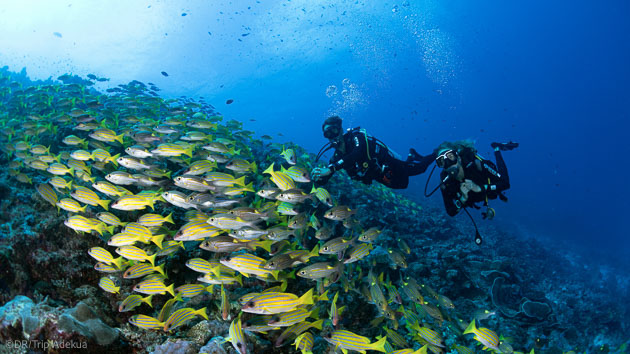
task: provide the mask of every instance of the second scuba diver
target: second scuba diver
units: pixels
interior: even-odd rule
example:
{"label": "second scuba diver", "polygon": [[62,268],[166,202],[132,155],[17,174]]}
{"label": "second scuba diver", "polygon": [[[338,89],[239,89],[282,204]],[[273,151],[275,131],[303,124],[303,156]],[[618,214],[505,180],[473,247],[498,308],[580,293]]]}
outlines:
{"label": "second scuba diver", "polygon": [[496,161],[496,166],[492,161],[484,159],[477,154],[472,142],[466,141],[457,142],[444,142],[436,150],[436,165],[442,169],[440,174],[441,182],[440,187],[446,211],[451,216],[455,216],[462,208],[469,207],[480,208],[475,204],[482,202],[487,209],[482,216],[491,219],[494,215],[494,210],[488,206],[488,200],[498,198],[506,202],[507,199],[502,192],[510,188],[509,178],[507,168],[500,151],[508,151],[518,147],[518,143],[511,142],[507,143],[492,143]]}
{"label": "second scuba diver", "polygon": [[406,161],[396,158],[393,152],[381,141],[367,134],[363,129],[358,128],[348,129],[344,134],[342,128],[342,119],[336,115],[326,119],[322,126],[323,134],[329,141],[318,155],[318,159],[327,149],[334,148],[335,152],[328,166],[323,168],[314,168],[311,174],[313,181],[320,185],[326,183],[337,170],[344,169],[352,179],[359,180],[366,184],[371,184],[375,180],[390,188],[397,189],[407,188],[409,181],[409,177],[423,173],[436,158],[435,152],[426,156],[419,155],[414,149],[410,149],[409,155]]}

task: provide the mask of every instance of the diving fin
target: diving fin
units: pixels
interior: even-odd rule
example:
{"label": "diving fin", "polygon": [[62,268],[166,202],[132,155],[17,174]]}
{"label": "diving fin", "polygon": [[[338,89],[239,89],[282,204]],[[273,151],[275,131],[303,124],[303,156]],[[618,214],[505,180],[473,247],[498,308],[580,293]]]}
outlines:
{"label": "diving fin", "polygon": [[511,141],[507,143],[499,143],[495,142],[491,143],[491,147],[496,150],[497,148],[502,151],[509,151],[514,149],[518,147],[519,145],[519,143],[513,142]]}

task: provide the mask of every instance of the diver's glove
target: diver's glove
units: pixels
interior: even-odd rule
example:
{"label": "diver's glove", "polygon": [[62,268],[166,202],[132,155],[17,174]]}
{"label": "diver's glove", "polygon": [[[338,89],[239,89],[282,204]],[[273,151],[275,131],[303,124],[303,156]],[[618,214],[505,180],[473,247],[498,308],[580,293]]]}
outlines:
{"label": "diver's glove", "polygon": [[333,173],[332,172],[330,168],[324,167],[323,168],[317,167],[319,168],[314,168],[311,173],[311,176],[313,181],[317,181],[328,176]]}
{"label": "diver's glove", "polygon": [[406,162],[411,162],[418,161],[418,162],[422,160],[423,156],[418,153],[417,152],[414,148],[410,148],[409,151],[409,153]]}
{"label": "diver's glove", "polygon": [[478,193],[482,191],[482,188],[471,180],[469,179],[465,179],[464,181],[460,183],[460,192],[462,196],[465,196],[466,201],[468,198],[468,193],[471,191],[476,192]]}

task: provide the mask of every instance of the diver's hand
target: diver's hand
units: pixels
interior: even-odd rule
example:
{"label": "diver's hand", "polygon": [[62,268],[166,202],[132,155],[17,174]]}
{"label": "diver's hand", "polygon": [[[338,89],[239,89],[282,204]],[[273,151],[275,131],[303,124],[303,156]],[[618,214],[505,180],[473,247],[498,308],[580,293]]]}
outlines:
{"label": "diver's hand", "polygon": [[329,176],[332,172],[329,168],[325,167],[321,168],[317,167],[319,168],[314,168],[311,173],[311,176],[313,181],[317,181],[325,177]]}

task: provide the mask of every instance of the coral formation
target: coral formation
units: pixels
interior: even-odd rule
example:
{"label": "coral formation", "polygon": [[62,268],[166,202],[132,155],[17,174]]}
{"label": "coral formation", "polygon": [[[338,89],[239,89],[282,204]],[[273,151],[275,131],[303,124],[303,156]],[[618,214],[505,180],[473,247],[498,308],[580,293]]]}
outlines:
{"label": "coral formation", "polygon": [[85,348],[89,347],[93,350],[108,348],[114,352],[123,351],[125,347],[124,343],[117,341],[119,337],[119,330],[103,323],[85,303],[79,302],[75,307],[68,309],[61,307],[51,307],[47,300],[37,303],[25,296],[19,295],[0,308],[0,336],[3,340],[41,342],[51,341],[57,343],[71,343],[77,348]]}

